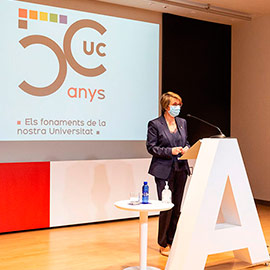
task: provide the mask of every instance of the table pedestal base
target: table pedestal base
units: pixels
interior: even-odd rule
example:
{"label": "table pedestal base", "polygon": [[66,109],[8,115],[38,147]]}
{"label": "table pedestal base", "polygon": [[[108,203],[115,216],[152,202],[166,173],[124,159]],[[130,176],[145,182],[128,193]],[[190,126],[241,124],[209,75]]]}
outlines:
{"label": "table pedestal base", "polygon": [[148,228],[148,211],[165,211],[170,209],[174,206],[171,202],[171,204],[165,204],[160,201],[150,201],[149,204],[131,205],[130,206],[129,201],[125,200],[127,201],[120,201],[115,203],[115,206],[121,209],[127,210],[138,211],[140,212],[140,220],[139,218],[140,224],[140,266],[136,266],[128,267],[122,270],[161,270],[161,269],[154,267],[151,266],[147,266],[147,250]]}
{"label": "table pedestal base", "polygon": [[[140,266],[132,266],[134,267],[129,267],[122,270],[141,270]],[[146,270],[162,270],[160,269],[155,267],[147,266]]]}

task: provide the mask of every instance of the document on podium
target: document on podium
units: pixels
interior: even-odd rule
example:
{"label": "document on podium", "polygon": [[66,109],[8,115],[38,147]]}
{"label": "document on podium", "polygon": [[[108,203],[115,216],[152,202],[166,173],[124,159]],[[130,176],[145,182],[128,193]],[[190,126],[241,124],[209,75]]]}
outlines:
{"label": "document on podium", "polygon": [[193,144],[191,148],[183,155],[179,158],[177,159],[179,160],[196,159],[201,145],[201,140],[199,140],[194,144]]}

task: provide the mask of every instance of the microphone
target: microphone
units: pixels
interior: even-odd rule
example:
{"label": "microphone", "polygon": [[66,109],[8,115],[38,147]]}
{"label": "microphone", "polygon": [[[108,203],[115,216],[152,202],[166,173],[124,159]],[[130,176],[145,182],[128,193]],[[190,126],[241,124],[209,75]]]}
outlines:
{"label": "microphone", "polygon": [[187,114],[187,117],[192,118],[193,118],[202,122],[215,128],[219,131],[220,134],[211,136],[210,138],[226,138],[226,137],[222,132],[219,127],[216,126],[202,119],[197,117],[190,114]]}

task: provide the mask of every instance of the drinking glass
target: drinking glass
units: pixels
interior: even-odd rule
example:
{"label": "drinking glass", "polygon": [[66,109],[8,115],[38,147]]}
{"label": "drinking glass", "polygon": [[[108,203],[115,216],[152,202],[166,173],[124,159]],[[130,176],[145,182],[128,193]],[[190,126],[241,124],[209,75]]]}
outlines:
{"label": "drinking glass", "polygon": [[130,192],[130,204],[134,205],[139,204],[140,204],[140,193],[138,192]]}

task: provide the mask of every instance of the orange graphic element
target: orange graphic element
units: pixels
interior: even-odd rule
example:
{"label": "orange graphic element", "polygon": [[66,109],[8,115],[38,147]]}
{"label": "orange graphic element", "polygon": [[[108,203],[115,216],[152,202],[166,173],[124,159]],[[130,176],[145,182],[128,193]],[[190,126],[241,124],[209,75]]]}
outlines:
{"label": "orange graphic element", "polygon": [[18,28],[23,29],[27,29],[27,21],[25,20],[18,20]]}
{"label": "orange graphic element", "polygon": [[38,18],[38,12],[33,10],[29,10],[29,18],[32,19],[37,20]]}
{"label": "orange graphic element", "polygon": [[31,95],[38,96],[46,96],[51,94],[57,91],[63,83],[65,79],[67,71],[67,65],[65,56],[58,44],[51,39],[47,37],[39,35],[31,35],[33,36],[28,36],[24,38],[19,41],[21,45],[25,48],[31,45],[36,44],[41,44],[46,46],[52,50],[55,54],[58,60],[59,64],[59,72],[57,77],[54,82],[49,85],[45,87],[36,87],[29,84],[25,81],[22,82],[19,86],[23,91]]}
{"label": "orange graphic element", "polygon": [[21,125],[21,121],[17,121],[17,125]]}
{"label": "orange graphic element", "polygon": [[27,9],[19,9],[19,17],[22,18],[27,18]]}
{"label": "orange graphic element", "polygon": [[43,21],[48,21],[48,13],[46,12],[40,12],[40,20]]}
{"label": "orange graphic element", "polygon": [[96,96],[99,99],[104,99],[105,97],[105,90],[101,89],[97,90],[98,89],[92,89],[92,90],[88,88],[89,89],[82,88],[70,87],[67,92],[69,97],[72,98],[80,98],[78,99],[84,98],[86,99],[89,98],[91,103]]}
{"label": "orange graphic element", "polygon": [[[94,52],[94,42],[89,43],[91,44],[90,47],[90,52],[87,48],[87,42],[85,41],[83,41],[83,50],[86,55],[92,55]],[[100,47],[106,47],[106,44],[102,43],[99,43],[96,47],[96,51],[99,56],[102,56],[100,57],[106,56],[106,54],[101,52],[100,49]]]}
{"label": "orange graphic element", "polygon": [[[102,64],[95,68],[86,68],[80,65],[75,59],[71,51],[71,42],[73,37],[76,33],[78,31],[83,28],[91,28],[95,30],[101,34],[102,35],[106,32],[106,28],[97,22],[92,20],[85,19],[76,22],[71,25],[67,31],[64,38],[64,50],[66,57],[67,60],[70,66],[78,73],[84,76],[91,77],[99,76],[100,75],[106,71],[106,69]],[[104,46],[106,46],[105,43]]]}
{"label": "orange graphic element", "polygon": [[[55,92],[60,88],[64,81],[67,73],[67,62],[69,63],[72,69],[81,75],[85,76],[90,77],[98,76],[104,73],[107,69],[101,64],[94,68],[86,68],[80,65],[75,59],[72,53],[71,48],[71,44],[73,36],[82,28],[90,28],[95,30],[102,35],[107,31],[101,24],[95,21],[84,19],[86,20],[81,20],[74,23],[69,27],[64,37],[63,52],[59,45],[51,39],[47,37],[40,35],[34,35],[28,36],[24,38],[19,41],[23,48],[26,48],[31,45],[36,44],[44,45],[51,49],[57,57],[59,64],[59,71],[56,79],[52,83],[45,87],[36,87],[24,81],[18,86],[26,93],[36,96],[47,96]],[[103,89],[97,90],[93,94],[90,92],[91,99],[90,102],[94,99],[93,98],[97,91],[100,96],[99,99],[104,99],[105,97]],[[100,51],[100,47],[104,47],[107,45],[103,43],[99,43],[96,47],[97,54],[100,56],[105,56],[106,54]],[[48,13],[40,12],[40,20],[45,20],[45,16],[48,20]]]}

